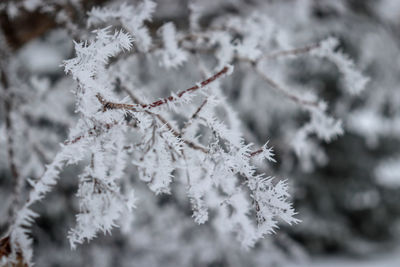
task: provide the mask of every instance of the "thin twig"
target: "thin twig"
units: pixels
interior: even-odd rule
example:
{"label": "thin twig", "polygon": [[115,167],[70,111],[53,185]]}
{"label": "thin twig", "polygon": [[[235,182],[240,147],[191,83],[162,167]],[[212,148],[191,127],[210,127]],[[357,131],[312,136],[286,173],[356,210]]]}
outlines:
{"label": "thin twig", "polygon": [[264,151],[261,147],[261,149],[254,151],[250,153],[250,157],[253,157],[263,152]]}
{"label": "thin twig", "polygon": [[139,111],[142,109],[148,110],[165,104],[169,102],[172,102],[177,100],[186,94],[194,92],[200,89],[205,87],[223,76],[223,75],[228,73],[231,67],[225,66],[224,68],[212,76],[207,79],[203,81],[199,84],[187,89],[180,92],[175,96],[170,96],[166,98],[158,100],[149,104],[141,103],[143,104],[130,104],[116,103],[107,101],[99,94],[95,95],[103,106],[103,111],[111,109],[120,109],[134,111]]}
{"label": "thin twig", "polygon": [[207,103],[207,99],[205,99],[195,112],[193,114],[190,118],[182,128],[181,130],[182,134],[186,131],[186,130],[193,122],[197,117],[200,112],[206,104]]}
{"label": "thin twig", "polygon": [[[159,114],[154,113],[147,110],[145,110],[146,113],[150,115],[154,116],[163,123],[174,136],[182,140],[182,142],[189,146],[189,147],[193,149],[198,150],[206,154],[210,151],[205,147],[201,145],[191,141],[182,138],[182,134],[184,130],[185,129],[186,129],[189,122],[198,116],[199,113],[206,104],[207,103],[207,99],[205,99],[192,116],[185,126],[183,127],[181,132],[180,132],[173,127],[166,119]],[[140,106],[144,104],[132,93],[132,91],[125,87],[121,87],[122,90],[128,94],[128,95],[135,104]],[[250,157],[256,156],[264,150],[260,149],[250,154]],[[104,104],[110,103],[101,98],[101,102],[99,98],[99,100],[103,105],[104,108]],[[210,78],[206,80],[206,81],[210,80]]]}
{"label": "thin twig", "polygon": [[260,75],[262,79],[268,83],[272,88],[281,93],[288,98],[298,104],[302,105],[315,107],[319,108],[319,102],[317,101],[313,101],[302,99],[295,95],[290,93],[276,82],[269,77],[256,66],[255,68],[254,66],[255,71]]}
{"label": "thin twig", "polygon": [[[66,140],[64,143],[64,145],[69,145],[74,144],[78,142],[82,139],[88,135],[89,136],[96,136],[94,135],[98,134],[98,128],[99,127],[95,126],[89,130],[87,135],[81,135],[76,137],[71,140]],[[115,123],[110,123],[104,124],[104,127],[108,130],[112,128],[114,126],[118,124],[117,122],[113,122]]]}
{"label": "thin twig", "polygon": [[[209,78],[201,82],[200,85],[196,85],[192,87],[182,91],[177,94],[178,97],[170,96],[161,100],[156,101],[150,104],[146,104],[142,103],[137,97],[135,97],[131,91],[124,87],[122,88],[128,95],[135,104],[127,104],[110,102],[105,99],[99,94],[95,95],[103,106],[103,111],[106,111],[110,109],[119,109],[135,111],[142,111],[157,118],[161,123],[166,126],[169,131],[176,137],[182,140],[182,142],[189,146],[190,148],[201,151],[206,154],[210,151],[205,147],[192,141],[188,140],[182,138],[182,134],[177,130],[164,118],[159,114],[154,113],[148,110],[153,108],[175,100],[182,97],[184,94],[193,92],[208,85],[219,78],[225,74],[229,71],[229,67],[227,66],[220,71],[215,74]],[[86,136],[82,135],[68,141],[66,141],[65,144],[72,144],[77,142]],[[206,104],[206,100],[205,100],[192,117],[197,116],[200,111],[204,106]],[[89,135],[95,134],[94,130],[96,130],[95,127],[89,131]],[[107,125],[106,124],[107,130],[114,125]]]}
{"label": "thin twig", "polygon": [[45,167],[45,166],[51,162],[47,157],[43,150],[42,149],[37,143],[33,143],[32,146],[33,151],[35,151],[43,165],[44,169]]}
{"label": "thin twig", "polygon": [[274,59],[279,57],[288,56],[294,56],[308,53],[311,51],[320,47],[320,42],[303,47],[286,50],[283,50],[275,52],[268,54],[263,55],[260,59]]}
{"label": "thin twig", "polygon": [[[154,113],[147,110],[144,111],[151,116],[155,116],[160,122],[164,124],[171,133],[177,138],[181,139],[183,143],[196,150],[200,150],[205,153],[208,153],[208,151],[205,147],[188,140],[182,139],[182,134],[177,130],[163,117],[159,114]],[[133,95],[133,94],[130,90],[125,87],[122,87],[122,90],[126,92],[133,102],[137,104],[138,105],[143,105],[139,99]]]}
{"label": "thin twig", "polygon": [[201,145],[185,139],[183,139],[181,133],[180,133],[172,127],[173,126],[169,123],[162,117],[158,114],[155,114],[158,119],[167,127],[174,136],[180,139],[182,139],[180,140],[191,148],[197,150],[199,150],[205,153],[208,153],[208,149]]}

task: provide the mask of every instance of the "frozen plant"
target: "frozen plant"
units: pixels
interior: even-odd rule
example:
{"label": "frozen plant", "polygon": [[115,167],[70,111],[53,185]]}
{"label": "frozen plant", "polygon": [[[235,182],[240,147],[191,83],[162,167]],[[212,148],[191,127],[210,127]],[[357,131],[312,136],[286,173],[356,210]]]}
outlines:
{"label": "frozen plant", "polygon": [[[192,217],[197,224],[211,223],[219,234],[233,234],[244,248],[250,248],[265,235],[276,232],[280,220],[291,225],[299,222],[290,200],[287,181],[275,178],[262,170],[263,161],[275,163],[273,151],[267,141],[261,148],[245,141],[241,119],[225,96],[225,90],[229,90],[229,81],[238,69],[263,80],[270,87],[309,114],[311,120],[295,131],[292,146],[299,158],[309,164],[310,159],[320,152],[310,136],[315,135],[322,140],[328,142],[343,132],[341,122],[327,114],[327,104],[310,91],[305,94],[296,88],[290,90],[286,88],[284,74],[286,68],[279,64],[271,70],[271,60],[307,56],[330,60],[336,65],[350,94],[357,94],[363,90],[368,81],[345,54],[336,50],[337,40],[330,38],[308,46],[295,48],[288,29],[282,28],[271,19],[257,12],[241,15],[227,15],[216,20],[208,27],[202,27],[199,21],[205,8],[198,3],[190,4],[190,28],[181,31],[173,22],[166,22],[153,33],[146,23],[151,20],[156,8],[155,2],[146,0],[135,6],[112,0],[103,7],[94,7],[89,11],[85,29],[68,17],[57,15],[57,22],[75,39],[74,46],[75,56],[62,62],[69,83],[62,88],[73,94],[75,111],[74,117],[47,115],[69,129],[69,135],[56,152],[49,156],[36,143],[32,144],[33,154],[29,160],[35,163],[42,161],[47,163],[36,179],[30,179],[31,170],[19,171],[25,156],[17,148],[14,131],[30,132],[29,122],[39,113],[50,87],[34,78],[29,84],[34,90],[33,96],[26,96],[24,90],[29,90],[14,73],[20,63],[2,39],[1,51],[5,59],[1,65],[1,83],[5,120],[0,132],[4,137],[1,141],[7,144],[8,161],[15,183],[15,200],[10,205],[10,221],[8,230],[1,240],[0,260],[3,265],[22,263],[32,265],[32,241],[29,236],[29,229],[37,215],[31,206],[41,200],[56,186],[61,173],[67,165],[78,164],[83,167],[78,179],[79,212],[76,216],[76,224],[67,234],[72,249],[102,233],[110,233],[115,226],[129,227],[131,222],[126,214],[135,212],[138,198],[126,170],[133,164],[136,176],[157,195],[177,193],[173,190],[174,182],[183,186],[192,210]],[[139,87],[132,70],[157,73],[163,68],[170,73],[184,68],[187,63],[198,78],[191,85],[166,92],[163,77],[155,77]],[[63,15],[62,2],[48,6],[45,1],[31,1],[31,8],[50,13],[60,8]],[[1,7],[15,15],[19,7],[9,2]],[[68,98],[59,97],[54,105],[71,106]],[[32,188],[22,197],[22,188],[26,181]],[[150,63],[141,65],[144,56]],[[45,139],[45,134],[35,138]]]}

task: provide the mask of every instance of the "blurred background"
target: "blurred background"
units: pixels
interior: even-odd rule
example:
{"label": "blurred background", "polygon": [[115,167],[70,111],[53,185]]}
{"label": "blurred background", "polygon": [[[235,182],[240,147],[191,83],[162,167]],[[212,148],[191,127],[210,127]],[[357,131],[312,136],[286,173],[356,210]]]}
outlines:
{"label": "blurred background", "polygon": [[[246,139],[260,145],[267,139],[274,150],[277,163],[262,167],[274,176],[288,179],[294,206],[302,222],[293,226],[284,225],[249,251],[244,251],[232,238],[217,236],[211,222],[201,225],[195,225],[184,190],[175,184],[175,194],[156,196],[141,182],[135,179],[135,169],[128,170],[137,189],[138,201],[132,229],[126,232],[116,229],[109,235],[101,235],[95,240],[72,251],[66,237],[68,230],[73,226],[78,207],[75,195],[77,188],[76,176],[81,172],[83,166],[72,166],[63,171],[59,183],[46,199],[33,208],[40,214],[33,227],[34,259],[37,266],[305,266],[400,266],[400,0],[204,0],[197,3],[202,6],[200,24],[205,28],[213,26],[226,16],[233,15],[245,17],[256,12],[259,16],[268,18],[277,30],[296,47],[314,43],[330,36],[338,37],[340,49],[354,60],[356,65],[370,80],[365,90],[356,96],[347,94],[343,89],[340,73],[331,62],[305,57],[297,57],[271,62],[271,70],[285,76],[287,83],[306,90],[311,90],[328,103],[328,114],[343,121],[344,134],[328,143],[321,141],[315,136],[310,137],[310,152],[301,156],[295,152],[291,143],[294,134],[308,118],[306,113],[297,111],[296,106],[270,88],[260,79],[241,66],[235,67],[235,74],[224,82],[224,92],[241,120]],[[115,5],[123,2],[106,0],[12,1],[3,0],[0,4],[0,20],[1,30],[13,55],[11,79],[18,81],[13,104],[18,111],[13,116],[15,131],[17,165],[24,176],[38,177],[57,151],[76,120],[74,110],[73,81],[63,73],[61,62],[74,56],[72,26],[67,25],[69,20],[86,29],[86,14],[94,6]],[[174,88],[184,88],[199,79],[195,55],[183,67],[167,71],[159,67],[149,55],[141,54],[132,60],[130,71],[139,86],[161,80],[165,93]],[[173,21],[179,30],[186,31],[189,26],[189,0],[158,0],[153,20],[145,23],[154,33],[164,22]],[[0,233],[7,231],[7,208],[11,201],[12,175],[7,159],[5,127],[5,116],[0,116]],[[6,105],[1,101],[1,115],[5,114]],[[129,4],[137,4],[141,1],[125,0]]]}

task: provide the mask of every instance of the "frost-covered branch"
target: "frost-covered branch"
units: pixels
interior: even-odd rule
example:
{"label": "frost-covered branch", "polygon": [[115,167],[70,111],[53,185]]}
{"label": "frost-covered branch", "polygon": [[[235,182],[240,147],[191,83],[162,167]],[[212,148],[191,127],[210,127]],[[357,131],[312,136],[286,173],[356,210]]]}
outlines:
{"label": "frost-covered branch", "polygon": [[226,75],[231,74],[233,70],[233,66],[225,66],[224,68],[207,79],[185,90],[179,92],[175,95],[172,95],[166,98],[158,100],[149,104],[135,104],[137,105],[127,104],[115,103],[105,100],[102,95],[98,94],[96,96],[101,104],[103,105],[103,111],[111,109],[119,109],[133,111],[137,111],[148,110],[157,107],[161,106],[168,103],[177,101],[180,99],[184,100],[184,96],[204,88],[218,79]]}
{"label": "frost-covered branch", "polygon": [[[358,94],[366,87],[368,79],[356,67],[353,61],[342,52],[337,50],[338,42],[331,38],[317,43],[310,38],[310,44],[296,49],[297,40],[293,31],[261,12],[242,12],[213,15],[209,25],[199,23],[203,10],[200,3],[190,5],[189,28],[181,29],[180,24],[151,22],[156,9],[155,1],[144,0],[135,6],[115,0],[93,8],[87,13],[86,28],[73,21],[74,13],[68,14],[61,7],[66,2],[60,0],[60,9],[50,6],[47,12],[62,10],[56,22],[77,40],[73,45],[75,56],[62,62],[67,77],[60,78],[60,91],[54,91],[52,82],[23,81],[33,88],[11,89],[18,93],[18,110],[14,110],[8,93],[4,93],[5,125],[0,131],[5,133],[12,176],[28,181],[31,187],[25,200],[15,211],[15,215],[5,236],[0,243],[0,261],[8,263],[22,262],[30,267],[33,253],[29,230],[37,215],[33,210],[33,204],[45,200],[46,195],[53,190],[67,165],[77,164],[75,171],[77,190],[76,222],[67,235],[72,249],[92,240],[100,234],[110,233],[115,226],[130,231],[134,215],[147,209],[148,203],[154,203],[157,195],[166,194],[180,207],[190,207],[194,223],[208,225],[214,234],[224,240],[234,236],[244,248],[253,247],[262,238],[276,230],[281,221],[290,225],[300,222],[292,205],[287,180],[272,177],[279,175],[265,165],[275,163],[274,152],[267,140],[252,139],[257,145],[248,142],[249,136],[244,130],[243,119],[250,115],[256,117],[255,127],[266,127],[273,116],[281,116],[277,135],[286,135],[276,142],[289,144],[302,164],[323,153],[318,143],[330,141],[343,133],[342,121],[328,114],[328,106],[312,88],[302,88],[291,79],[287,62],[300,57],[306,61],[313,57],[330,60],[343,78],[343,87],[350,93]],[[166,89],[171,84],[191,84],[200,71],[205,79],[187,89],[172,94]],[[28,2],[36,7],[31,9],[44,11],[46,1],[24,1],[15,6],[21,9]],[[18,152],[18,141],[26,138],[34,153]],[[63,131],[69,130],[68,136],[48,130],[53,122],[62,125]],[[8,89],[6,75],[1,71],[2,89]],[[296,119],[300,109],[310,120]],[[265,85],[278,93],[278,97],[265,89]],[[75,3],[72,9],[78,11],[81,4]],[[20,136],[10,134],[18,127]],[[52,162],[43,168],[43,163],[51,158]],[[40,127],[44,117],[46,127]],[[20,165],[27,157],[29,163]],[[45,100],[54,93],[57,97]],[[148,198],[141,201],[143,194]],[[13,76],[13,83],[19,79]]]}

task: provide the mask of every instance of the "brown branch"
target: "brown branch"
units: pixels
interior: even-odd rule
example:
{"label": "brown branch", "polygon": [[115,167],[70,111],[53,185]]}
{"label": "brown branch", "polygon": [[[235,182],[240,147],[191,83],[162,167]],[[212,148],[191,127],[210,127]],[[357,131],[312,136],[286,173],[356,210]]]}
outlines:
{"label": "brown branch", "polygon": [[[203,151],[201,152],[208,153],[208,151],[205,147],[188,140],[182,139],[182,134],[177,130],[163,117],[159,114],[156,114],[151,112],[147,110],[145,110],[146,113],[150,115],[154,116],[163,123],[174,136],[182,140],[183,144],[184,143],[193,149]],[[138,105],[143,105],[139,99],[133,95],[133,94],[130,90],[125,87],[122,87],[122,90],[126,92],[133,102],[137,104]]]}
{"label": "brown branch", "polygon": [[[159,114],[156,114],[147,110],[144,111],[150,115],[154,116],[162,122],[174,136],[181,139],[183,143],[187,145],[191,148],[202,152],[207,154],[210,151],[205,147],[203,146],[182,138],[182,133],[188,125],[190,121],[197,117],[199,113],[206,104],[208,99],[205,99],[182,129],[181,133],[173,127],[166,119]],[[126,92],[133,102],[137,105],[143,105],[139,99],[126,87],[122,86],[121,89]],[[98,99],[103,105],[103,110],[110,102],[105,101],[99,94]],[[260,149],[255,151],[250,154],[250,158],[251,157],[255,156],[261,153],[264,149]],[[206,80],[207,82],[210,78]],[[186,91],[189,89],[185,90]]]}
{"label": "brown branch", "polygon": [[[174,136],[181,139],[183,143],[184,143],[193,149],[198,150],[206,154],[210,151],[205,147],[188,140],[182,139],[182,135],[180,132],[173,128],[173,127],[169,122],[160,115],[147,111],[145,111],[147,114],[155,116],[167,127]],[[124,87],[122,87],[122,90],[124,90],[132,100],[134,102],[138,104],[140,104],[140,100],[136,97],[133,95],[131,91]],[[192,119],[196,117],[200,111],[205,105],[207,103],[207,99],[203,101],[203,102],[192,116]],[[264,150],[262,149],[256,151],[251,153],[250,156],[251,157],[255,156],[259,154]]]}
{"label": "brown branch", "polygon": [[254,151],[250,153],[250,157],[253,157],[263,152],[264,150],[263,149],[259,149],[259,150]]}
{"label": "brown branch", "polygon": [[[128,89],[123,87],[123,90],[128,93],[128,95],[132,100],[136,104],[130,104],[114,103],[106,100],[99,94],[95,95],[103,106],[103,112],[110,109],[121,109],[125,110],[138,111],[142,109],[148,114],[154,116],[163,123],[174,136],[181,139],[183,143],[196,150],[199,150],[205,153],[208,153],[208,149],[200,145],[188,140],[182,139],[182,135],[178,130],[174,129],[172,125],[164,118],[160,114],[156,114],[149,111],[149,109],[174,101],[183,96],[184,94],[191,93],[201,88],[203,88],[216,80],[221,77],[229,71],[229,67],[225,66],[223,69],[207,79],[201,82],[200,85],[196,85],[192,87],[182,91],[178,93],[176,97],[172,96],[156,101],[152,103],[148,104],[141,103],[139,99],[134,96]],[[80,140],[84,136],[80,136],[70,142],[74,143]],[[201,111],[199,109],[197,113]],[[202,106],[204,106],[204,102]]]}
{"label": "brown branch", "polygon": [[207,103],[207,99],[205,99],[195,112],[193,114],[184,126],[182,127],[181,132],[184,133],[187,128],[192,124],[194,119],[196,119],[198,115],[203,108],[206,104]]}
{"label": "brown branch", "polygon": [[203,81],[199,84],[178,93],[177,96],[170,96],[166,98],[158,100],[149,104],[142,103],[140,104],[131,104],[115,103],[107,101],[99,94],[95,95],[103,106],[103,111],[111,109],[120,109],[134,111],[139,111],[142,109],[148,110],[165,104],[169,102],[172,102],[177,100],[186,94],[194,92],[200,89],[205,87],[223,76],[223,75],[228,73],[231,67],[225,66],[224,68],[212,76],[207,79]]}
{"label": "brown branch", "polygon": [[[163,117],[159,114],[154,113],[148,110],[150,109],[175,100],[181,97],[186,93],[190,93],[206,86],[222,76],[228,72],[229,68],[226,66],[220,71],[209,78],[203,81],[198,85],[192,87],[178,93],[176,97],[171,96],[155,102],[148,104],[141,103],[139,99],[133,95],[131,91],[124,87],[122,88],[128,95],[135,104],[130,104],[116,103],[105,100],[100,94],[95,95],[103,106],[103,112],[112,109],[119,109],[135,111],[143,111],[148,114],[156,117],[160,122],[164,124],[171,133],[176,137],[182,140],[183,143],[187,145],[191,148],[200,151],[204,153],[208,153],[210,151],[205,147],[192,141],[188,140],[182,138],[182,134],[177,130]],[[63,144],[73,144],[81,140],[86,135],[82,135],[73,139],[73,140],[67,141]],[[204,100],[203,102],[192,116],[192,118],[195,118],[208,101]],[[95,135],[96,126],[93,129],[89,131],[89,135]],[[114,125],[106,125],[108,129]],[[259,153],[249,156],[251,157],[257,154]]]}

